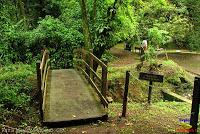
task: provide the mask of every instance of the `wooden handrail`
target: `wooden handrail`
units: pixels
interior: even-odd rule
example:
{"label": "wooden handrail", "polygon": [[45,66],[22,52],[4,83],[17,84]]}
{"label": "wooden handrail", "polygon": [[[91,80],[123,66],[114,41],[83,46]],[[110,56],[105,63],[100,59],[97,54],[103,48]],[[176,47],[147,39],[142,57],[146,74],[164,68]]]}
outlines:
{"label": "wooden handrail", "polygon": [[40,66],[41,71],[42,70],[46,61],[47,58],[50,58],[45,56],[49,55],[48,54],[48,51],[45,49],[43,53],[42,60]]}
{"label": "wooden handrail", "polygon": [[47,91],[46,90],[47,86],[48,72],[50,68],[49,62],[50,64],[50,62],[48,50],[45,50],[43,53],[42,60],[37,62],[36,64],[37,74],[37,80],[39,93],[40,99],[40,107],[41,121],[43,121],[43,112],[45,111],[44,107],[45,103],[46,93]]}
{"label": "wooden handrail", "polygon": [[87,78],[88,79],[92,86],[93,87],[94,87],[97,93],[101,100],[101,101],[105,107],[108,107],[108,102],[99,90],[95,83],[94,82],[86,72],[85,70],[80,67],[78,67],[84,74]]}
{"label": "wooden handrail", "polygon": [[45,64],[43,71],[42,77],[42,81],[41,85],[42,83],[41,88],[42,92],[43,91],[46,84],[46,78],[48,77],[46,77],[48,69],[48,65],[50,61],[50,59],[48,59]]}
{"label": "wooden handrail", "polygon": [[94,54],[90,53],[90,54],[99,65],[103,68],[107,68],[107,65],[104,64],[106,63],[104,63],[95,56]]}
{"label": "wooden handrail", "polygon": [[47,84],[48,74],[50,67],[49,65],[48,67],[45,79],[45,84],[43,92],[43,101],[42,108],[44,112],[45,110],[45,108],[44,110],[46,101],[47,88]]}
{"label": "wooden handrail", "polygon": [[[79,68],[78,69],[82,71],[87,78],[91,84],[95,89],[101,100],[104,106],[108,107],[107,103],[108,103],[106,99],[106,92],[108,87],[107,86],[107,65],[104,63],[99,59],[91,52],[89,52],[83,49],[78,49],[74,51],[74,52],[82,56],[77,57],[79,58],[82,59],[77,61],[81,61],[81,65],[77,67]],[[102,73],[100,78],[95,71],[93,69],[94,61],[102,68]],[[100,86],[101,90],[99,90],[97,85],[95,84],[94,77],[98,79],[97,80],[102,84]]]}
{"label": "wooden handrail", "polygon": [[[90,70],[90,76],[92,72],[92,75],[96,77],[99,82],[102,82],[102,78],[99,77],[90,65],[88,65],[83,59],[82,62],[87,68],[88,69]],[[92,76],[91,75],[91,77],[92,77]]]}

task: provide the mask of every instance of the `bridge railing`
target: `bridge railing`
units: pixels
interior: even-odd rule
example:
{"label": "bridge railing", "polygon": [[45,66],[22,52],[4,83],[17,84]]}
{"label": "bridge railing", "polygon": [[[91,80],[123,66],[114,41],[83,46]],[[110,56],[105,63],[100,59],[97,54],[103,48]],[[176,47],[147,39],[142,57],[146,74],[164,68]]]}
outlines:
{"label": "bridge railing", "polygon": [[48,50],[44,50],[42,58],[42,60],[37,62],[36,64],[37,76],[37,84],[39,92],[40,106],[40,110],[42,121],[43,119],[43,113],[45,110],[44,111],[45,105],[44,107],[46,100],[45,101],[46,97],[47,91],[46,93],[47,83],[48,72],[50,68],[49,62],[50,64],[49,54]]}
{"label": "bridge railing", "polygon": [[[107,65],[104,63],[99,59],[91,52],[87,51],[83,49],[77,49],[74,51],[76,55],[76,65],[77,69],[82,71],[91,84],[94,88],[98,95],[101,100],[101,101],[104,106],[104,107],[108,107],[108,101],[106,99],[107,85]],[[101,76],[94,71],[94,63],[98,64],[101,68]]]}

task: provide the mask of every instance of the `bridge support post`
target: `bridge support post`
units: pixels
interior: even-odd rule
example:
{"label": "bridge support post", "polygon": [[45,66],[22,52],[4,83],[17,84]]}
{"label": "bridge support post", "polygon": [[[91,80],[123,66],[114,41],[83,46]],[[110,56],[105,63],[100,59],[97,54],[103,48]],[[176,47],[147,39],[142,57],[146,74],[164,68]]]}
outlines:
{"label": "bridge support post", "polygon": [[90,78],[93,80],[94,79],[92,71],[93,69],[94,60],[92,55],[91,57],[92,50],[90,50],[90,69],[91,67],[90,72]]}
{"label": "bridge support post", "polygon": [[128,94],[129,82],[130,75],[130,71],[126,71],[126,75],[125,84],[125,89],[123,99],[123,104],[122,117],[125,117],[126,116],[127,106],[127,98]]}
{"label": "bridge support post", "polygon": [[193,127],[189,130],[189,134],[197,134],[197,130],[198,124],[197,126],[198,122],[199,109],[200,97],[200,79],[199,77],[195,77],[194,86],[193,94],[192,103],[191,114],[190,121],[190,125]]}
{"label": "bridge support post", "polygon": [[42,106],[43,102],[42,97],[41,82],[41,76],[40,63],[42,62],[38,61],[37,61],[36,65],[37,77],[37,84],[38,94],[39,104],[40,118],[41,122],[43,122],[43,113]]}
{"label": "bridge support post", "polygon": [[107,84],[107,67],[102,67],[102,91],[101,91],[103,96],[106,98]]}

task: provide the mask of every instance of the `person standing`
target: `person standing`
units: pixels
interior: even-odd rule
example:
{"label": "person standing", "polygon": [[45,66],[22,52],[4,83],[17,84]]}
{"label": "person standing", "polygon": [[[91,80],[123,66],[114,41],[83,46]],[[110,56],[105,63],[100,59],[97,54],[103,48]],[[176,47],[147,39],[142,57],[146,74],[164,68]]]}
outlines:
{"label": "person standing", "polygon": [[142,45],[143,46],[141,46],[144,51],[148,50],[147,49],[147,40],[143,40]]}
{"label": "person standing", "polygon": [[145,52],[147,49],[147,40],[143,40],[141,46],[141,61],[143,65],[143,63],[145,59],[145,55],[144,57]]}

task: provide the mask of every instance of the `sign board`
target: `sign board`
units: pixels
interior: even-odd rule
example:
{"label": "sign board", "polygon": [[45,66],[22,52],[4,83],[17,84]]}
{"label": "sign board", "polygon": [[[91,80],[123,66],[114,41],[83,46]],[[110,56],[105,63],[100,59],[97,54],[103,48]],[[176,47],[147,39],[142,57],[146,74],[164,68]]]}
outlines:
{"label": "sign board", "polygon": [[154,82],[163,82],[163,75],[153,74],[149,73],[145,73],[141,72],[139,75],[139,79],[144,80],[146,80]]}

